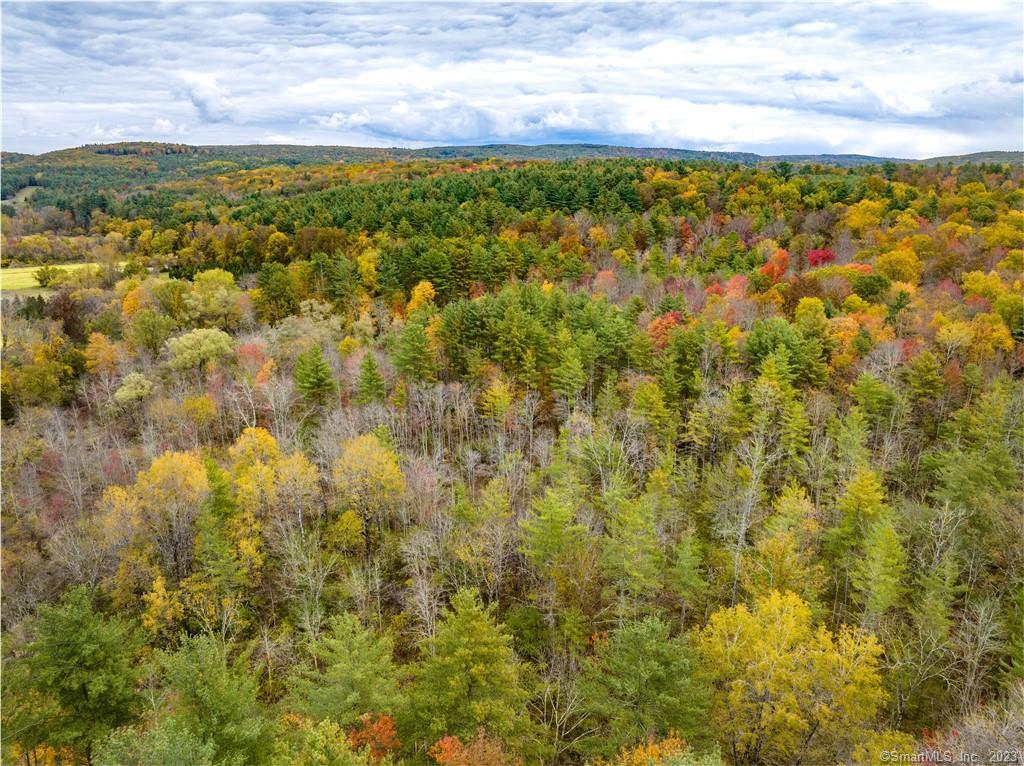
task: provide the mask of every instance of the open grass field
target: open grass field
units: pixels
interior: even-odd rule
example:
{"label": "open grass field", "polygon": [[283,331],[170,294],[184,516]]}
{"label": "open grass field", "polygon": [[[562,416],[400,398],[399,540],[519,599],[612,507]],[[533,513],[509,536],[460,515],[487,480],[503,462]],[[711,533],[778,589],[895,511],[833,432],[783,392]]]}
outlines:
{"label": "open grass field", "polygon": [[[4,295],[15,294],[24,296],[49,294],[50,290],[41,287],[36,280],[34,274],[41,267],[35,266],[0,268],[0,290]],[[68,271],[95,264],[55,264],[56,268]]]}
{"label": "open grass field", "polygon": [[40,187],[36,186],[29,186],[21,189],[16,193],[12,201],[16,208],[20,208],[20,207],[28,204],[35,193]]}

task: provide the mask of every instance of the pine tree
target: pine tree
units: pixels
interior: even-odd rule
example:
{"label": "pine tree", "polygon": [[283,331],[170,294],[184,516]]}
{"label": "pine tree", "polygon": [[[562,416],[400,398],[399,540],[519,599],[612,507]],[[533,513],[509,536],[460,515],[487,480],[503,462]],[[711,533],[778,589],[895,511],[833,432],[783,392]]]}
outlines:
{"label": "pine tree", "polygon": [[872,523],[865,539],[863,556],[854,564],[851,579],[864,610],[862,621],[863,626],[875,625],[878,619],[898,603],[903,591],[902,582],[907,566],[906,552],[897,532],[890,521],[883,517]]}
{"label": "pine tree", "polygon": [[317,405],[323,405],[336,390],[336,385],[332,370],[325,359],[319,346],[314,344],[305,352],[298,356],[294,371],[294,376],[297,388],[305,400],[309,403]]}
{"label": "pine tree", "polygon": [[572,487],[549,488],[542,497],[536,498],[532,505],[532,516],[522,522],[524,545],[522,550],[528,561],[543,578],[550,579],[552,570],[562,561],[568,551],[578,545],[585,535],[585,527],[574,522],[578,504],[573,499]]}
{"label": "pine tree", "polygon": [[841,566],[849,563],[849,557],[857,550],[861,549],[868,531],[875,521],[887,514],[889,509],[886,503],[886,492],[876,472],[865,467],[857,471],[845,488],[837,504],[841,516],[838,525],[828,530],[827,539],[831,553]]}
{"label": "pine tree", "polygon": [[332,618],[329,632],[315,640],[310,650],[322,672],[311,669],[302,669],[295,674],[290,683],[289,706],[298,712],[318,720],[331,719],[345,726],[354,723],[363,714],[395,711],[400,702],[396,672],[392,660],[392,645],[389,638],[376,636],[360,624],[358,618],[350,613]]}
{"label": "pine tree", "polygon": [[[668,265],[665,253],[659,244],[654,244],[648,254],[646,263],[648,271],[653,275],[659,279],[663,279],[668,274]],[[652,235],[648,235],[652,239]]]}
{"label": "pine tree", "polygon": [[383,401],[385,394],[385,382],[378,368],[376,358],[372,349],[367,349],[360,366],[360,372],[357,380],[356,393],[356,402],[363,405]]}
{"label": "pine tree", "polygon": [[659,443],[668,444],[672,443],[675,437],[677,425],[677,414],[666,405],[663,393],[657,382],[652,380],[645,380],[637,385],[634,393],[631,411],[642,419],[646,424]]}
{"label": "pine tree", "polygon": [[910,397],[922,425],[932,424],[935,429],[941,421],[943,408],[935,405],[941,404],[941,397],[945,387],[941,372],[941,366],[938,358],[932,351],[927,350],[915,356],[906,370],[906,381],[910,390]]}
{"label": "pine tree", "polygon": [[578,351],[572,343],[571,336],[567,331],[558,335],[560,358],[560,363],[551,371],[552,388],[568,400],[574,400],[586,383],[586,374]]}
{"label": "pine tree", "polygon": [[207,478],[210,488],[210,492],[196,520],[195,554],[196,574],[191,578],[212,589],[215,603],[219,604],[249,584],[243,563],[237,557],[232,547],[231,528],[236,521],[238,511],[230,479],[224,470],[211,460],[206,463]]}
{"label": "pine tree", "polygon": [[683,605],[680,614],[680,623],[685,624],[686,610],[695,605],[708,589],[708,583],[703,571],[701,543],[694,534],[687,534],[674,547],[671,564],[666,573],[667,586],[670,591],[678,596]]}
{"label": "pine tree", "polygon": [[529,696],[523,685],[521,664],[511,648],[511,639],[494,620],[492,611],[481,606],[476,591],[461,590],[452,598],[451,609],[446,611],[435,636],[425,649],[425,658],[415,669],[415,681],[403,739],[408,743],[430,745],[446,734],[465,740],[472,737],[482,728],[505,740],[525,734],[529,726],[526,703]]}
{"label": "pine tree", "polygon": [[432,382],[436,377],[436,366],[425,327],[418,323],[409,323],[403,329],[399,336],[394,355],[394,361],[395,367],[412,381],[424,383]]}
{"label": "pine tree", "polygon": [[229,660],[227,647],[213,636],[194,636],[184,640],[179,650],[172,654],[160,652],[159,657],[167,685],[167,691],[174,699],[174,716],[202,741],[214,745],[214,763],[261,763],[270,747],[273,733],[272,725],[264,716],[257,698],[259,683],[257,676],[250,670],[246,655]]}
{"label": "pine tree", "polygon": [[158,717],[153,726],[118,729],[100,745],[92,761],[95,766],[171,766],[175,764],[187,764],[191,766],[213,766],[214,742],[204,742],[178,717],[162,715]]}
{"label": "pine tree", "polygon": [[[38,721],[18,719],[5,700],[5,740],[9,732],[12,740],[29,742],[32,737],[54,748],[69,747],[88,756],[95,745],[113,729],[131,723],[141,701],[134,690],[138,674],[132,665],[133,654],[138,645],[137,636],[124,621],[118,618],[107,620],[94,609],[91,597],[83,586],[67,591],[59,604],[41,606],[36,624],[35,639],[28,645],[26,658],[5,664],[5,697],[12,693],[16,699],[33,699],[35,709],[51,713]],[[42,727],[39,732],[9,728],[16,720],[20,723],[37,724]],[[25,688],[8,689],[8,680]]]}
{"label": "pine tree", "polygon": [[659,356],[657,360],[657,376],[659,385],[664,394],[665,401],[671,410],[678,410],[681,396],[684,388],[677,373],[676,364],[674,356],[666,353]]}
{"label": "pine tree", "polygon": [[659,587],[663,556],[651,504],[643,499],[631,500],[622,496],[620,491],[614,489],[605,494],[604,500],[607,507],[607,535],[604,539],[603,557],[605,565],[620,594],[620,614],[626,614],[633,605],[629,601],[653,594]]}
{"label": "pine tree", "polygon": [[628,623],[611,634],[608,640],[599,644],[596,653],[584,666],[578,686],[589,724],[597,729],[597,737],[584,745],[584,749],[611,756],[622,747],[642,741],[650,741],[673,732],[691,739],[702,734],[708,691],[697,679],[695,654],[684,639],[671,639],[668,625],[653,617],[640,621]]}

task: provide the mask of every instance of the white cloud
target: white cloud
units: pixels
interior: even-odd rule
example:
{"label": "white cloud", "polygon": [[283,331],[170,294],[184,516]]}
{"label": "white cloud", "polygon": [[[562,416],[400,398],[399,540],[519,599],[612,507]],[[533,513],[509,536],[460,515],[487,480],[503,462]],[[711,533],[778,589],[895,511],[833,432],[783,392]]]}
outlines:
{"label": "white cloud", "polygon": [[168,119],[160,118],[155,118],[149,131],[155,135],[162,136],[183,135],[187,132],[187,128],[183,125],[177,125]]}
{"label": "white cloud", "polygon": [[234,107],[225,88],[220,85],[216,74],[207,72],[181,72],[180,76],[189,99],[195,107],[200,118],[206,122],[219,122],[229,120],[232,115]]}
{"label": "white cloud", "polygon": [[215,143],[279,142],[417,146],[448,143],[579,141],[755,150],[769,153],[830,151],[909,156],[1020,147],[1022,130],[1021,6],[997,1],[972,3],[970,12],[951,0],[930,3],[759,3],[557,4],[337,4],[304,6],[240,4],[4,5],[3,26],[4,149],[36,151],[91,141],[145,138]]}

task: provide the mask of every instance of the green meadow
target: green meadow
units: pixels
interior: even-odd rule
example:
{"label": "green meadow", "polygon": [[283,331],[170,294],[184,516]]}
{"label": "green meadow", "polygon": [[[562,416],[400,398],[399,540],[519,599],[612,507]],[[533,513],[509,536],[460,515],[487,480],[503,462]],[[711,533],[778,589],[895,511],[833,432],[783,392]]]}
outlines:
{"label": "green meadow", "polygon": [[[13,267],[0,269],[0,292],[6,294],[17,293],[24,296],[49,293],[48,288],[41,287],[35,277],[35,273],[41,266],[35,266]],[[83,264],[53,264],[57,269],[69,271],[96,264],[91,263]]]}

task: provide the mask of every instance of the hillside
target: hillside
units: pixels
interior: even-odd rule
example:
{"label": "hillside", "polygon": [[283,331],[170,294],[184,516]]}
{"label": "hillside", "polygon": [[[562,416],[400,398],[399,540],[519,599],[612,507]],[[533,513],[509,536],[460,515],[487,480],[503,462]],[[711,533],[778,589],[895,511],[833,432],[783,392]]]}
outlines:
{"label": "hillside", "polygon": [[[13,764],[347,766],[749,766],[761,764],[874,764],[880,748],[980,751],[988,742],[1018,739],[1024,684],[1024,545],[1019,532],[1024,483],[1023,170],[1007,164],[778,165],[627,156],[549,162],[517,156],[522,147],[477,147],[484,160],[403,154],[370,161],[343,147],[197,147],[138,143],[47,154],[37,181],[65,180],[28,193],[4,215],[4,288],[0,522],[3,541],[3,762]],[[618,152],[600,147],[530,147],[531,152]],[[68,207],[38,206],[42,193]]]}
{"label": "hillside", "polygon": [[419,149],[330,146],[250,145],[195,146],[149,142],[127,142],[114,144],[97,144],[34,155],[4,153],[2,157],[2,196],[6,201],[23,186],[36,185],[43,187],[37,204],[74,205],[70,197],[94,195],[105,191],[122,193],[159,183],[218,175],[227,172],[279,165],[293,166],[340,162],[412,161],[429,159],[476,160],[491,158],[522,161],[533,160],[567,161],[579,159],[626,158],[747,164],[786,162],[800,165],[815,164],[851,167],[889,162],[1021,164],[1022,152],[992,152],[915,161],[847,154],[763,156],[744,152],[725,152],[667,148],[640,148],[592,144],[550,144],[534,146],[503,144],[475,146],[444,146]]}

